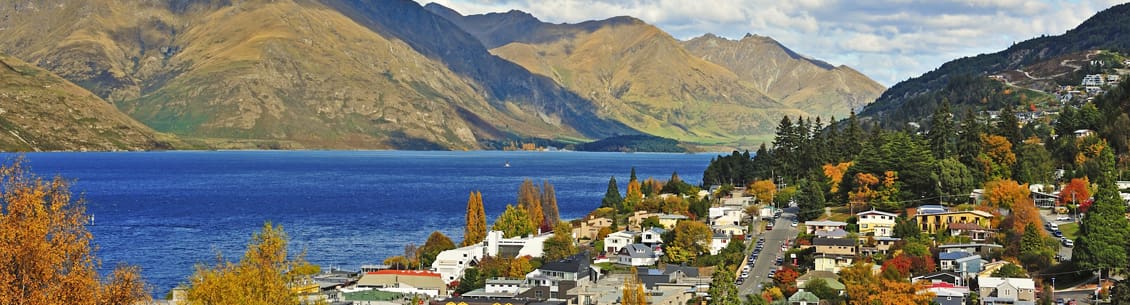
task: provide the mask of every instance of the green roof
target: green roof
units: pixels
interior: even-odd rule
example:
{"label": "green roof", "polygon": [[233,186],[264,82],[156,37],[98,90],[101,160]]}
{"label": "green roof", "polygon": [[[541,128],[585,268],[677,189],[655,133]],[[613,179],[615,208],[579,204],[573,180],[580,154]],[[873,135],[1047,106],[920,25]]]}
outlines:
{"label": "green roof", "polygon": [[808,291],[800,290],[788,298],[789,302],[810,302],[812,303],[819,302],[819,298],[814,294]]}
{"label": "green roof", "polygon": [[367,290],[369,291],[364,291],[345,293],[343,298],[348,301],[390,301],[399,299],[404,295],[400,293],[389,292],[374,290]]}

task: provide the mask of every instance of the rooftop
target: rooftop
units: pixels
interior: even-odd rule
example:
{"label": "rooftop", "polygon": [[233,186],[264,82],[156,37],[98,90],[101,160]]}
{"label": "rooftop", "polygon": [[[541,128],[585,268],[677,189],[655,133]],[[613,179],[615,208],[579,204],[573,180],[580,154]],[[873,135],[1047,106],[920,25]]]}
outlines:
{"label": "rooftop", "polygon": [[938,254],[939,258],[939,260],[954,260],[970,256],[974,255],[973,254],[966,252],[962,252],[958,251],[960,252],[948,252],[940,253]]}
{"label": "rooftop", "polygon": [[438,273],[428,271],[414,270],[396,270],[389,269],[385,270],[381,270],[373,272],[367,272],[367,274],[378,275],[386,275],[409,276],[413,276],[436,277],[438,278],[442,276]]}
{"label": "rooftop", "polygon": [[837,238],[825,238],[817,237],[813,239],[812,244],[818,246],[843,246],[850,247],[856,245],[856,241],[851,239]]}
{"label": "rooftop", "polygon": [[807,226],[846,226],[847,224],[846,222],[832,221],[809,221],[805,222],[806,227]]}

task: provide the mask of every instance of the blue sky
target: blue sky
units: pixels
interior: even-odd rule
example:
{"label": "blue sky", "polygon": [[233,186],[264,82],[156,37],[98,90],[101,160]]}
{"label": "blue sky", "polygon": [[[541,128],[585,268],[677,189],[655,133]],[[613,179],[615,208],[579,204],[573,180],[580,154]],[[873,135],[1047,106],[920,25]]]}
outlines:
{"label": "blue sky", "polygon": [[953,59],[1001,50],[1014,43],[1045,34],[1058,35],[1074,27],[1097,12],[1121,2],[1106,0],[1045,0],[1041,1],[1009,0],[923,1],[915,0],[852,1],[846,0],[493,0],[415,0],[423,4],[434,2],[450,7],[466,15],[507,11],[513,9],[529,12],[543,21],[555,23],[573,23],[625,15],[636,17],[657,26],[679,39],[684,40],[710,33],[738,40],[747,33],[771,37],[799,53],[834,64],[851,66],[886,86],[917,76]]}

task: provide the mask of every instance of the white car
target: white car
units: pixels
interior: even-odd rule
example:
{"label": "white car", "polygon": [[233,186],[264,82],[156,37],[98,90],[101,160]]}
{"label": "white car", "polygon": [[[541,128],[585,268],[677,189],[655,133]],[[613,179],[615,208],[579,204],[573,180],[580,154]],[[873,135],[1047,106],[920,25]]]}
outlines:
{"label": "white car", "polygon": [[1072,240],[1068,239],[1063,239],[1062,244],[1066,247],[1073,247],[1074,244]]}
{"label": "white car", "polygon": [[1059,216],[1055,219],[1056,221],[1065,222],[1071,221],[1071,219],[1069,216],[1063,215],[1064,216]]}

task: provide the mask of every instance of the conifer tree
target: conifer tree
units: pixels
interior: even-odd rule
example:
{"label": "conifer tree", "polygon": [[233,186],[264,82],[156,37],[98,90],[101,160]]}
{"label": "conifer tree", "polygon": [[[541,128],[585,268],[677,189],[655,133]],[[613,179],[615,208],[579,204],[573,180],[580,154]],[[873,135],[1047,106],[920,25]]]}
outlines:
{"label": "conifer tree", "polygon": [[930,148],[934,155],[935,159],[943,159],[950,155],[955,150],[953,142],[954,128],[953,116],[950,110],[950,105],[947,98],[943,98],[940,105],[935,111],[931,118],[930,127],[927,136],[929,142]]}
{"label": "conifer tree", "polygon": [[615,177],[611,177],[609,181],[605,196],[604,197],[601,204],[601,207],[605,207],[612,208],[618,211],[620,208],[623,200],[618,190],[617,181],[616,183]]}
{"label": "conifer tree", "polygon": [[844,160],[853,160],[862,151],[865,140],[864,131],[854,111],[851,111],[848,119],[848,123],[843,136],[844,141],[842,142],[843,146],[839,149],[844,152]]}
{"label": "conifer tree", "polygon": [[638,181],[637,174],[636,176],[636,171],[635,167],[632,167],[630,173],[630,178],[629,182],[634,181]]}
{"label": "conifer tree", "polygon": [[460,246],[467,246],[477,244],[485,239],[487,231],[485,211],[483,205],[481,192],[471,192],[468,202],[465,227],[463,240]]}
{"label": "conifer tree", "polygon": [[1103,149],[1100,156],[1106,164],[1110,165],[1097,181],[1098,189],[1094,197],[1094,202],[1080,223],[1078,236],[1072,255],[1072,260],[1082,269],[1101,268],[1107,273],[1113,268],[1125,268],[1128,264],[1128,240],[1130,240],[1130,222],[1125,217],[1125,205],[1120,198],[1114,176],[1114,158],[1111,148]]}
{"label": "conifer tree", "polygon": [[741,304],[741,301],[738,297],[737,289],[734,283],[734,274],[728,266],[722,265],[715,269],[709,289],[708,293],[711,298],[709,305],[724,305]]}
{"label": "conifer tree", "polygon": [[560,215],[557,203],[554,186],[547,181],[544,181],[543,184],[541,196],[541,202],[545,217],[545,223],[554,224],[560,221]]}

